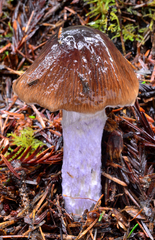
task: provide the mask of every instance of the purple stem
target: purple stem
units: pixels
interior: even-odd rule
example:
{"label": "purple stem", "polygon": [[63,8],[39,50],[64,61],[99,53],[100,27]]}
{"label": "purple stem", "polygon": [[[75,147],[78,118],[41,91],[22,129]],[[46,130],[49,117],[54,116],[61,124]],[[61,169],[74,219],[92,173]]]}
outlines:
{"label": "purple stem", "polygon": [[67,212],[81,215],[85,209],[91,210],[90,209],[96,202],[99,198],[101,194],[101,145],[102,135],[105,123],[107,118],[104,110],[100,112],[93,114],[85,114],[74,112],[68,112],[63,109],[63,117],[62,124],[63,128],[64,150],[63,162],[62,171],[62,186],[63,196],[65,200],[65,208]]}

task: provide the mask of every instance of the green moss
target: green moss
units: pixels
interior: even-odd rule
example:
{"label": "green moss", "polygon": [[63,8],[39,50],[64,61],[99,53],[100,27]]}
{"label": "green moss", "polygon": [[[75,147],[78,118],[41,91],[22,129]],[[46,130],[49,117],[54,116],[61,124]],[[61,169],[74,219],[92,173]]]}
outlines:
{"label": "green moss", "polygon": [[[100,30],[106,31],[108,27],[108,21],[109,9],[111,9],[114,5],[115,7],[115,0],[83,0],[88,4],[90,4],[90,11],[87,15],[88,17],[88,15],[92,18],[97,16],[100,15],[100,18],[96,20],[89,23],[91,26]],[[113,9],[113,14],[115,11],[115,9]]]}
{"label": "green moss", "polygon": [[[134,41],[135,40],[143,44],[145,39],[145,34],[148,30],[152,31],[153,27],[153,24],[155,20],[155,10],[154,5],[155,7],[154,1],[145,5],[144,7],[137,7],[130,5],[125,5],[124,1],[118,0],[120,1],[110,0],[83,0],[90,6],[90,10],[87,16],[89,16],[92,20],[89,24],[89,25],[106,33],[112,33],[112,38],[116,38],[121,36],[120,35],[122,34],[124,42],[128,40],[130,41]],[[126,19],[133,19],[133,15],[135,19],[135,23]],[[123,20],[122,16],[128,17]],[[120,15],[120,20],[119,18]]]}
{"label": "green moss", "polygon": [[12,138],[12,141],[14,145],[21,146],[23,148],[28,148],[30,146],[32,147],[32,151],[33,151],[39,147],[39,146],[43,146],[44,145],[43,142],[40,141],[34,137],[34,133],[35,133],[33,129],[29,127],[27,127],[20,131],[20,135],[18,135],[15,133],[8,134],[8,136]]}

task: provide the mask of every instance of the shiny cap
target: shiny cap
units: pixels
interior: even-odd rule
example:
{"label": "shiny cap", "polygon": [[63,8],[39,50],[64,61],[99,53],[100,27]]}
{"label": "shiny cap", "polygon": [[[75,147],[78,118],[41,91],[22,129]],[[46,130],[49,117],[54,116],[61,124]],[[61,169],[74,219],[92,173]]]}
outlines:
{"label": "shiny cap", "polygon": [[98,30],[84,26],[76,26],[72,27],[66,28],[58,35],[54,35],[43,48],[40,54],[26,72],[13,83],[13,90],[19,97],[22,100],[29,104],[35,103],[52,111],[63,109],[69,111],[73,111],[85,113],[94,113],[101,110],[107,106],[112,106],[110,107],[132,105],[134,102],[138,93],[139,86],[138,81],[132,67],[116,48],[111,40],[103,33]]}

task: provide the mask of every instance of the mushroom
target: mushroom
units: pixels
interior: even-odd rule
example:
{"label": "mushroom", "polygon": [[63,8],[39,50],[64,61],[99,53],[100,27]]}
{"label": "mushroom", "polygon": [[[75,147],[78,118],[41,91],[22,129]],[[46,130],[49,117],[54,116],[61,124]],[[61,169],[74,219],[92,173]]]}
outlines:
{"label": "mushroom", "polygon": [[107,118],[105,112],[105,107],[128,106],[134,104],[138,92],[139,86],[138,81],[132,67],[117,49],[109,38],[103,33],[98,30],[83,26],[76,26],[63,29],[61,33],[54,35],[45,46],[38,57],[25,73],[13,83],[13,89],[20,99],[29,104],[38,104],[43,107],[48,109],[52,112],[61,109],[63,110],[63,120],[62,118],[64,149],[62,171],[62,191],[65,202],[65,207],[68,212],[81,215],[85,209],[90,210],[93,205],[99,198],[101,194],[101,142],[104,126]]}

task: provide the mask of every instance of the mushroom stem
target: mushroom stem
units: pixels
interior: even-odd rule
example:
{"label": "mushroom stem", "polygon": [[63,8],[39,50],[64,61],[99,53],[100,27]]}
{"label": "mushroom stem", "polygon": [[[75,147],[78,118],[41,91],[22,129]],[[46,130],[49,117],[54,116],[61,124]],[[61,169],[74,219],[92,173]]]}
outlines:
{"label": "mushroom stem", "polygon": [[63,110],[63,117],[62,124],[63,128],[64,150],[63,162],[62,171],[62,190],[65,201],[65,208],[67,212],[82,215],[85,209],[91,210],[90,209],[96,202],[99,198],[101,194],[101,145],[102,135],[105,123],[107,118],[104,110],[93,114],[84,114],[75,112],[71,112]]}

